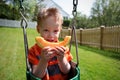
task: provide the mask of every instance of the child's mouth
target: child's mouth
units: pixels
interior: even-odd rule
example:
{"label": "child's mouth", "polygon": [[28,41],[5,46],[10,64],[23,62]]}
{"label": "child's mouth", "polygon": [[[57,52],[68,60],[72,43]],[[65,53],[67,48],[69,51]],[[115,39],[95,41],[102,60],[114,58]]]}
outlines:
{"label": "child's mouth", "polygon": [[54,42],[54,40],[46,40],[49,42]]}

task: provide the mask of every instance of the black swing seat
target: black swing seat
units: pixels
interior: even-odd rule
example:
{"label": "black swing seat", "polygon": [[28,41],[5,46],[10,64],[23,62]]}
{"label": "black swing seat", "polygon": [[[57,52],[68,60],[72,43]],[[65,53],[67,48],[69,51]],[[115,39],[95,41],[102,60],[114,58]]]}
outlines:
{"label": "black swing seat", "polygon": [[[72,62],[71,66],[72,64],[71,68],[72,67],[69,73],[69,80],[80,80],[80,70],[78,66],[77,68],[74,64],[74,62]],[[27,76],[27,80],[43,80],[39,78],[34,76],[31,72],[27,71],[26,72]]]}

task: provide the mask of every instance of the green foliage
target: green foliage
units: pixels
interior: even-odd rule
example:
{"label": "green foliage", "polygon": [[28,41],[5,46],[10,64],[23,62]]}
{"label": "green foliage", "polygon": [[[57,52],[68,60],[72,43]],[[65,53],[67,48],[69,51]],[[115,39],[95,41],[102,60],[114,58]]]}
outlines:
{"label": "green foliage", "polygon": [[86,28],[91,28],[98,27],[98,23],[96,19],[94,18],[87,17],[86,15],[82,14],[79,12],[78,11],[76,19],[77,27],[76,26],[77,29],[81,28],[85,29]]}
{"label": "green foliage", "polygon": [[101,25],[108,26],[120,25],[120,7],[119,3],[120,5],[120,0],[96,0],[95,4],[94,2],[92,9],[91,7],[91,16],[87,17],[79,12],[78,11],[77,20],[77,28],[89,28],[100,27]]}
{"label": "green foliage", "polygon": [[1,8],[0,9],[0,18],[7,19],[14,19],[12,20],[19,19],[20,18],[19,13],[17,9],[9,5],[0,3]]}
{"label": "green foliage", "polygon": [[41,10],[43,8],[45,8],[45,5],[40,3],[42,2],[40,0],[35,7],[34,15],[32,19],[32,21],[37,21],[37,15],[40,9]]}
{"label": "green foliage", "polygon": [[[19,20],[21,16],[19,13],[19,7],[20,5],[19,0],[10,0],[8,4],[5,3],[8,1],[4,1],[0,2],[0,7],[1,5],[0,12],[0,18],[13,19]],[[35,10],[36,2],[36,0],[23,0],[22,6],[24,7],[25,11],[25,17],[29,20],[31,20],[33,18],[34,14],[33,14]]]}
{"label": "green foliage", "polygon": [[63,26],[68,26],[68,28],[70,24],[70,20],[63,20]]}
{"label": "green foliage", "polygon": [[93,21],[95,21],[96,20],[98,24],[98,26],[103,25],[107,26],[120,25],[120,7],[119,3],[120,5],[120,0],[96,0],[96,2],[95,2],[93,7],[92,10],[92,15],[91,16]]}
{"label": "green foliage", "polygon": [[23,5],[25,9],[25,16],[28,20],[32,20],[33,19],[36,6],[36,0],[24,0],[23,3]]}
{"label": "green foliage", "polygon": [[87,26],[88,22],[88,18],[84,15],[78,12],[77,19],[77,29],[82,28],[87,28],[88,24]]}
{"label": "green foliage", "polygon": [[[77,20],[77,28],[89,28],[98,27],[102,25],[108,26],[119,25],[120,25],[120,0],[96,0],[91,10],[91,16],[87,17],[87,16],[82,14],[79,12],[78,11]],[[1,0],[0,3],[1,8],[0,9],[0,18],[7,19],[12,19],[19,20],[21,17],[19,13],[19,0],[9,0],[10,4],[6,4],[6,3],[8,0]],[[23,4],[22,4],[25,9],[25,17],[29,20],[37,21],[36,20],[36,18],[38,11],[39,10],[44,7],[46,6],[42,4],[41,3],[42,0],[38,0],[38,4],[37,1],[35,0],[23,0]],[[69,27],[70,22],[68,21],[64,21],[63,26],[65,26]],[[37,5],[35,4],[37,3]]]}

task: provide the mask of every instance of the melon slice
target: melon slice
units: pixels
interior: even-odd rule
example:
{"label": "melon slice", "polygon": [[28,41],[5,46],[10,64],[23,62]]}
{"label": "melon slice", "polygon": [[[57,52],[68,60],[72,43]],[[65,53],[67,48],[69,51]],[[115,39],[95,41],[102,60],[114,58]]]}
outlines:
{"label": "melon slice", "polygon": [[44,48],[42,47],[52,46],[50,47],[61,46],[66,46],[70,41],[71,40],[71,36],[66,36],[63,41],[59,42],[50,42],[46,41],[43,37],[37,37],[35,38],[36,42],[37,43],[39,47]]}

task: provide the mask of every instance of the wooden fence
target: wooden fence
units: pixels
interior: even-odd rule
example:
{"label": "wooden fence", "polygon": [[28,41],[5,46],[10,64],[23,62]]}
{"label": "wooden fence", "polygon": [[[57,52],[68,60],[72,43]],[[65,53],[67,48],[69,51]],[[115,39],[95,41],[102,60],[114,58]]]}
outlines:
{"label": "wooden fence", "polygon": [[[78,42],[80,45],[86,45],[99,48],[101,49],[115,51],[115,52],[119,52],[120,54],[120,26],[117,26],[107,27],[102,26],[98,28],[88,29],[76,29],[76,33]],[[60,36],[62,38],[63,38],[67,35],[70,35],[71,33],[71,29],[62,29]]]}

